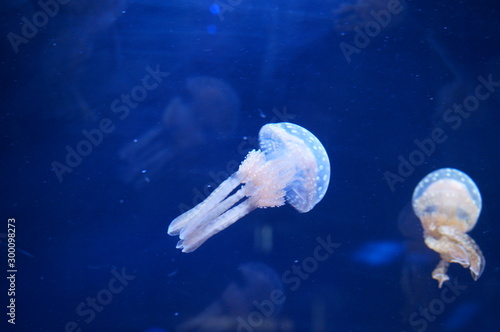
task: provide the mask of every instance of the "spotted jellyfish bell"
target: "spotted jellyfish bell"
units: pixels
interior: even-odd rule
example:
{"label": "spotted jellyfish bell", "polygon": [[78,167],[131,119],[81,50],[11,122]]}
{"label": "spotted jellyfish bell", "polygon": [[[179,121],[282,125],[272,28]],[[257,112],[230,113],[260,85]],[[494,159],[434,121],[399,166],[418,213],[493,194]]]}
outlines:
{"label": "spotted jellyfish bell", "polygon": [[449,279],[447,272],[450,263],[459,263],[464,267],[470,269],[473,279],[477,280],[483,272],[485,264],[485,259],[479,247],[471,237],[466,233],[473,229],[477,222],[482,206],[481,195],[474,181],[464,173],[456,169],[448,168],[443,168],[429,174],[421,180],[415,189],[412,200],[414,212],[421,221],[424,231],[424,239],[427,246],[440,254],[441,260],[431,276],[439,282],[439,287]]}

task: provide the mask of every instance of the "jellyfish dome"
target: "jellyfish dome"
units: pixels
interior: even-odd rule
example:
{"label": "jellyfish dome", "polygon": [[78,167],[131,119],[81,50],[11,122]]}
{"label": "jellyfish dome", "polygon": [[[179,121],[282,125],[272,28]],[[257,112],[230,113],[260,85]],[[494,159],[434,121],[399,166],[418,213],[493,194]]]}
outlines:
{"label": "jellyfish dome", "polygon": [[323,198],[328,188],[330,177],[330,163],[326,151],[320,141],[310,132],[302,127],[295,124],[283,123],[267,124],[261,128],[259,135],[260,148],[265,155],[267,160],[283,158],[295,161],[295,178],[285,188],[287,202],[300,212],[308,212]]}

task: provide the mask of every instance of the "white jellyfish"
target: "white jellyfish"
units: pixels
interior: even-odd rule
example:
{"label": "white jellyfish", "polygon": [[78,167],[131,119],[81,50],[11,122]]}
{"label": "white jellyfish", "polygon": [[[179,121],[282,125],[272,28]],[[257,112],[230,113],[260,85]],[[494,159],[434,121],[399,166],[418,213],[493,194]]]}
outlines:
{"label": "white jellyfish", "polygon": [[[185,252],[192,252],[204,243],[210,237],[226,228],[252,211],[257,208],[277,207],[285,204],[285,200],[301,213],[309,212],[325,195],[330,180],[330,167],[328,155],[320,141],[309,131],[297,125],[290,123],[275,123],[263,126],[259,133],[260,150],[251,150],[236,172],[223,182],[205,200],[172,221],[168,229],[168,235],[179,235],[180,240],[176,247]],[[243,185],[234,194],[230,195],[239,185]]]}

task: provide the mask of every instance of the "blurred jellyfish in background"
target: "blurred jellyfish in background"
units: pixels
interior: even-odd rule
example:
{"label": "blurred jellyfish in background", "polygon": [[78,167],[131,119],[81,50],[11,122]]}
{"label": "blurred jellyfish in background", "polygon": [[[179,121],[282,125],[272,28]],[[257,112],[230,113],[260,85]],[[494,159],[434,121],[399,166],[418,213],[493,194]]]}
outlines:
{"label": "blurred jellyfish in background", "polygon": [[197,332],[208,331],[245,331],[249,328],[253,331],[278,331],[278,324],[276,319],[281,309],[282,303],[271,302],[271,293],[278,290],[283,295],[284,287],[282,281],[274,269],[260,262],[251,262],[243,264],[238,268],[239,274],[239,278],[230,283],[222,293],[219,298],[212,303],[201,313],[180,325],[176,330],[180,332],[197,331]]}
{"label": "blurred jellyfish in background", "polygon": [[448,72],[449,77],[448,81],[437,91],[435,103],[436,105],[435,111],[432,117],[433,126],[444,126],[446,122],[460,114],[464,114],[461,103],[467,96],[474,93],[474,77],[468,77],[466,68],[461,68],[459,64],[455,62],[449,50],[431,34],[426,34],[425,40],[429,46],[431,51],[437,55],[437,57],[442,63]]}
{"label": "blurred jellyfish in background", "polygon": [[221,79],[207,76],[196,76],[186,80],[184,88],[180,95],[174,97],[167,105],[159,122],[140,136],[122,147],[119,151],[119,157],[126,164],[121,175],[122,179],[128,183],[132,183],[138,187],[149,181],[166,164],[181,154],[188,155],[197,147],[204,145],[209,145],[221,139],[228,138],[235,130],[240,110],[240,104],[239,97],[231,86]]}
{"label": "blurred jellyfish in background", "polygon": [[[429,116],[431,123],[427,124],[429,129],[441,128],[454,144],[442,144],[435,150],[442,153],[437,156],[448,164],[455,164],[470,163],[477,168],[483,168],[486,162],[477,158],[477,148],[482,145],[498,143],[498,130],[492,130],[485,124],[498,122],[499,117],[496,111],[499,106],[499,101],[496,93],[491,93],[483,83],[489,80],[498,81],[498,75],[488,69],[488,63],[483,59],[477,60],[477,63],[471,66],[462,57],[458,57],[454,48],[458,46],[450,45],[444,36],[439,39],[435,36],[427,33],[425,39],[432,52],[436,54],[436,59],[445,67],[444,75],[440,77],[442,87],[436,88],[432,115]],[[456,146],[460,146],[460,150],[457,154]],[[476,138],[472,141],[470,137]]]}
{"label": "blurred jellyfish in background", "polygon": [[113,75],[119,61],[119,52],[118,33],[115,26],[116,21],[125,11],[128,6],[128,0],[112,0],[103,2],[71,2],[60,7],[61,14],[56,17],[60,26],[54,25],[54,32],[42,53],[43,66],[41,68],[46,89],[50,89],[47,95],[55,104],[53,117],[78,119],[90,121],[99,119],[94,108],[98,108],[101,102],[97,96],[103,98],[102,93],[109,90],[106,84]]}
{"label": "blurred jellyfish in background", "polygon": [[[376,34],[380,33],[380,29],[385,29],[390,28],[398,24],[402,21],[404,11],[399,12],[405,8],[405,4],[404,0],[397,1],[389,0],[359,0],[353,3],[342,2],[338,8],[333,10],[334,18],[334,29],[340,33],[348,33],[366,29],[367,34]],[[398,13],[396,14],[391,14],[390,10]],[[368,26],[369,22],[372,26]],[[398,9],[393,10],[394,7]]]}

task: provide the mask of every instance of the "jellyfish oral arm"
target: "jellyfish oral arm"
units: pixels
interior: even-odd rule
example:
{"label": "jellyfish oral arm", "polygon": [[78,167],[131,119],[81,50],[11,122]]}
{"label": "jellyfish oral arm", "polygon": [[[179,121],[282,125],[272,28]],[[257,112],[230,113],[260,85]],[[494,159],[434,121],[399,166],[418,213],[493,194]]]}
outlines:
{"label": "jellyfish oral arm", "polygon": [[216,208],[218,204],[226,198],[240,183],[234,174],[233,175],[220,184],[204,201],[200,203],[190,210],[187,211],[172,221],[168,228],[168,234],[172,236],[179,234],[186,225],[199,222],[208,213]]}
{"label": "jellyfish oral arm", "polygon": [[[182,230],[179,236],[180,240],[176,247],[186,253],[194,251],[202,245],[208,239],[231,225],[255,209],[251,204],[248,199],[228,210],[214,219],[205,218],[199,222],[195,227],[188,227]],[[238,193],[227,199],[233,201],[232,197],[238,195]],[[244,189],[240,189],[241,192]]]}
{"label": "jellyfish oral arm", "polygon": [[449,280],[449,277],[447,273],[449,265],[449,262],[442,260],[441,259],[437,266],[433,271],[432,274],[432,278],[438,281],[438,287],[441,288],[444,283],[445,282]]}
{"label": "jellyfish oral arm", "polygon": [[460,264],[465,267],[469,266],[468,260],[469,260],[467,251],[459,244],[451,240],[449,237],[442,236],[438,239],[426,234],[425,239],[426,245],[431,249],[439,253],[441,258],[439,263],[432,273],[432,277],[439,282],[439,288],[441,288],[443,283],[449,279],[447,274],[449,263],[455,262]]}
{"label": "jellyfish oral arm", "polygon": [[473,279],[476,280],[481,276],[485,266],[485,260],[481,250],[474,240],[467,234],[459,232],[454,227],[444,226],[439,226],[438,231],[456,246],[461,248],[461,250],[465,252],[466,258],[465,260],[461,258],[461,255],[455,255],[455,257],[450,257],[448,261],[458,263],[465,267],[470,269]]}
{"label": "jellyfish oral arm", "polygon": [[[176,246],[184,252],[192,252],[204,243],[207,239],[226,228],[256,208],[274,207],[283,205],[285,201],[284,197],[285,193],[284,188],[290,177],[290,167],[286,167],[287,163],[277,160],[267,161],[262,152],[253,150],[249,153],[237,172],[221,184],[207,199],[174,220],[169,227],[168,235],[179,235],[180,240]],[[242,187],[233,194],[229,195],[242,183]]]}
{"label": "jellyfish oral arm", "polygon": [[435,238],[429,234],[424,235],[426,245],[431,249],[439,253],[441,258],[440,262],[433,272],[432,277],[438,281],[440,289],[443,283],[449,279],[447,272],[449,263],[457,263],[461,265],[465,268],[469,268],[473,279],[477,280],[483,272],[485,264],[485,260],[481,251],[473,239],[465,233],[461,233],[457,231],[452,227],[446,226],[438,226],[437,231],[439,238]]}
{"label": "jellyfish oral arm", "polygon": [[[180,240],[177,245],[177,249],[182,249],[183,252],[191,252],[195,250],[205,242],[209,238],[215,234],[226,228],[240,218],[252,210],[245,211],[243,207],[237,210],[235,208],[229,209],[246,196],[243,188],[239,190],[231,196],[227,196],[241,184],[236,173],[227,179],[202,202],[190,210],[173,220],[169,227],[168,232],[169,235],[179,235]],[[238,207],[243,204],[242,202]]]}

